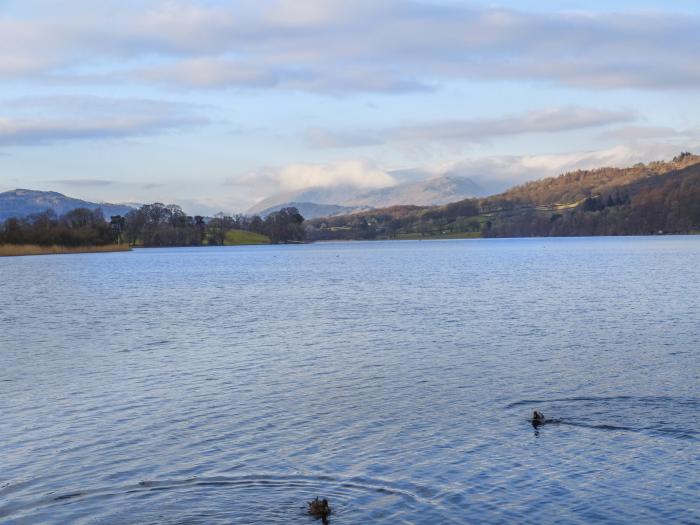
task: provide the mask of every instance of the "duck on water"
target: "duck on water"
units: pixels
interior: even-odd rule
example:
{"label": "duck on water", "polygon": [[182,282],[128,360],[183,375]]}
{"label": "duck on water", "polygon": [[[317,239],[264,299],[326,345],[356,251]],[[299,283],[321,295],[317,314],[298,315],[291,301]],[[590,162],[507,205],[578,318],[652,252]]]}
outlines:
{"label": "duck on water", "polygon": [[308,502],[308,514],[318,519],[321,519],[324,525],[328,523],[328,518],[331,513],[331,509],[329,505],[328,500],[325,498],[321,500],[317,497],[313,501]]}
{"label": "duck on water", "polygon": [[546,419],[543,413],[536,410],[533,413],[531,420],[532,425],[535,427],[545,424],[546,420]]}

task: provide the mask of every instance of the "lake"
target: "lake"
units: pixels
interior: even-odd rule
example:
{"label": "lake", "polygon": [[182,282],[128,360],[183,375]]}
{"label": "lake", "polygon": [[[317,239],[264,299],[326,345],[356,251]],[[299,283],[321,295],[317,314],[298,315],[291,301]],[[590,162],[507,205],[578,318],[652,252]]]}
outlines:
{"label": "lake", "polygon": [[[331,524],[404,523],[700,523],[700,236],[690,237],[538,239],[379,242],[218,248],[147,249],[126,253],[0,258],[0,522],[7,524],[68,523],[121,524],[319,523],[306,515],[306,501],[325,495],[334,509]],[[535,429],[527,420],[535,408],[556,421]]]}

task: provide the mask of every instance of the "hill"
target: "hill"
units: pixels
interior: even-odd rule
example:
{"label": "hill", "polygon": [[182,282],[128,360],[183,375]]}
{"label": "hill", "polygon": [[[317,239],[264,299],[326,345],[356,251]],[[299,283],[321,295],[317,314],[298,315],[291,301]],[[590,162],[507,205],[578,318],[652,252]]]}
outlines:
{"label": "hill", "polygon": [[686,233],[700,230],[700,156],[683,153],[669,162],[654,162],[646,165],[640,164],[625,169],[611,168],[573,172],[525,184],[494,196],[480,199],[468,199],[441,206],[419,207],[395,207],[309,221],[307,228],[311,239],[359,239],[472,236],[497,237],[611,235],[641,235],[663,233]]}
{"label": "hill", "polygon": [[129,206],[104,203],[96,203],[68,197],[58,192],[20,189],[0,193],[0,222],[12,217],[22,218],[35,213],[40,213],[52,208],[58,216],[78,208],[86,208],[92,210],[99,208],[103,211],[104,216],[108,218],[111,215],[124,215],[133,209]]}
{"label": "hill", "polygon": [[405,182],[397,185],[370,190],[347,186],[326,188],[316,187],[275,195],[260,202],[248,210],[248,213],[257,214],[269,213],[285,207],[296,206],[306,218],[311,218],[319,215],[312,213],[304,213],[298,203],[303,203],[306,207],[328,205],[346,209],[323,214],[328,215],[339,213],[408,204],[425,206],[445,204],[469,197],[483,196],[485,192],[479,185],[470,179],[448,173],[444,175],[426,180]]}
{"label": "hill", "polygon": [[524,204],[549,205],[576,202],[593,195],[606,195],[612,193],[621,188],[637,183],[641,184],[656,177],[697,164],[700,160],[699,156],[683,153],[669,162],[653,162],[647,165],[639,164],[629,168],[612,168],[606,167],[593,170],[580,170],[548,178],[527,183],[510,189],[491,199],[501,199]]}

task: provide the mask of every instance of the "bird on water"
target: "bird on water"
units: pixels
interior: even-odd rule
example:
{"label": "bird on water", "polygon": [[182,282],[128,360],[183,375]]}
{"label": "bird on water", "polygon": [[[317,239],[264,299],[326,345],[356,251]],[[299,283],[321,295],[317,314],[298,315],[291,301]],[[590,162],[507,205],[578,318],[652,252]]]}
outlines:
{"label": "bird on water", "polygon": [[331,509],[329,505],[328,500],[324,498],[320,500],[317,496],[314,500],[308,503],[308,513],[312,516],[318,519],[322,519],[323,523],[326,524],[331,513]]}
{"label": "bird on water", "polygon": [[535,426],[536,427],[545,423],[545,416],[540,412],[536,410],[533,413],[531,421],[534,427]]}

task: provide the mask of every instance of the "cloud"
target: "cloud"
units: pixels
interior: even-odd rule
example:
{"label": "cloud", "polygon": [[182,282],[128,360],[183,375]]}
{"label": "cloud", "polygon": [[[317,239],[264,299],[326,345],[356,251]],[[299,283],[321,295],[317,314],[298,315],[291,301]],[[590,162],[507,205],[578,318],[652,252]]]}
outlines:
{"label": "cloud", "polygon": [[155,83],[190,88],[290,89],[325,93],[394,92],[432,89],[448,81],[526,80],[587,89],[699,89],[700,17],[694,14],[663,11],[592,12],[542,12],[478,6],[472,3],[448,3],[389,0],[304,0],[270,0],[216,4],[196,0],[133,2],[75,0],[69,3],[33,0],[13,0],[7,4],[21,7],[26,16],[0,14],[0,77],[7,80],[68,81],[72,78],[120,78],[143,84]]}
{"label": "cloud", "polygon": [[654,140],[665,140],[669,141],[676,140],[686,140],[700,137],[700,129],[695,129],[677,130],[673,128],[664,126],[642,125],[637,126],[625,126],[608,131],[600,135],[600,139],[621,141],[627,143]]}
{"label": "cloud", "polygon": [[101,179],[54,179],[46,182],[53,184],[57,184],[65,186],[96,186],[101,187],[114,185],[116,183],[113,181]]}
{"label": "cloud", "polygon": [[359,131],[333,131],[321,128],[310,128],[306,134],[306,139],[309,144],[314,147],[323,149],[328,148],[347,148],[369,146],[381,145],[387,142],[387,137],[382,137],[383,133],[369,130]]}
{"label": "cloud", "polygon": [[294,77],[293,72],[261,67],[233,60],[217,58],[200,58],[180,61],[174,64],[155,68],[147,68],[135,72],[135,77],[139,79],[160,84],[172,84],[186,86],[193,88],[217,88],[234,85],[241,87],[273,87],[278,84],[285,78],[287,82]]}
{"label": "cloud", "polygon": [[696,141],[694,144],[686,144],[682,147],[665,143],[650,143],[643,149],[632,146],[617,146],[605,149],[588,151],[578,151],[560,154],[509,156],[496,156],[461,160],[434,165],[428,168],[430,172],[438,174],[447,172],[471,178],[491,193],[496,193],[525,182],[558,175],[566,172],[604,167],[628,167],[640,162],[645,163],[656,160],[670,159],[684,149],[694,149],[699,145]]}
{"label": "cloud", "polygon": [[0,119],[0,146],[33,145],[47,144],[61,141],[118,139],[152,134],[170,129],[194,125],[197,121],[161,118],[154,116],[129,116],[93,120],[83,119],[73,121],[69,120],[44,119],[38,120],[6,119]]}
{"label": "cloud", "polygon": [[388,171],[367,160],[359,159],[352,159],[324,164],[298,163],[291,163],[283,166],[262,168],[228,180],[224,184],[236,188],[236,195],[240,202],[250,204],[261,200],[273,194],[283,194],[309,188],[354,188],[371,189],[396,185],[398,180]]}
{"label": "cloud", "polygon": [[[122,139],[155,134],[203,125],[209,121],[194,113],[192,106],[175,103],[146,100],[110,99],[95,97],[74,97],[61,97],[22,98],[3,102],[0,106],[0,146],[20,146],[41,145],[64,141]],[[2,113],[13,113],[3,117]]]}
{"label": "cloud", "polygon": [[354,68],[327,74],[323,71],[301,65],[281,63],[269,63],[226,58],[210,58],[206,57],[182,60],[171,64],[138,69],[125,76],[116,75],[115,78],[138,80],[160,85],[180,87],[190,89],[219,89],[231,87],[254,89],[255,88],[280,89],[324,93],[344,93],[358,91],[387,92],[396,93],[434,90],[434,86],[412,78],[404,78],[388,70],[375,69],[359,65]]}
{"label": "cloud", "polygon": [[349,160],[325,164],[294,163],[278,168],[267,168],[250,173],[232,182],[237,184],[242,182],[253,185],[273,186],[279,191],[286,191],[302,189],[312,187],[326,187],[349,186],[361,188],[376,188],[390,186],[396,184],[395,178],[372,163],[362,160]]}
{"label": "cloud", "polygon": [[345,185],[364,188],[375,188],[393,185],[395,181],[389,174],[370,163],[360,160],[339,162],[327,165],[297,164],[287,166],[277,172],[277,176],[283,188],[288,189],[298,189],[308,187],[322,187],[341,186]]}
{"label": "cloud", "polygon": [[458,120],[420,123],[410,123],[399,126],[378,130],[343,131],[339,132],[317,128],[313,128],[307,132],[307,141],[313,146],[319,148],[335,148],[377,145],[392,142],[414,142],[419,143],[456,141],[481,142],[501,136],[508,136],[538,133],[557,133],[635,121],[637,114],[631,111],[615,111],[576,107],[568,107],[528,112],[520,115],[513,115],[495,118]]}
{"label": "cloud", "polygon": [[165,184],[161,183],[146,183],[141,186],[142,188],[146,190],[150,190],[160,188],[165,186]]}

